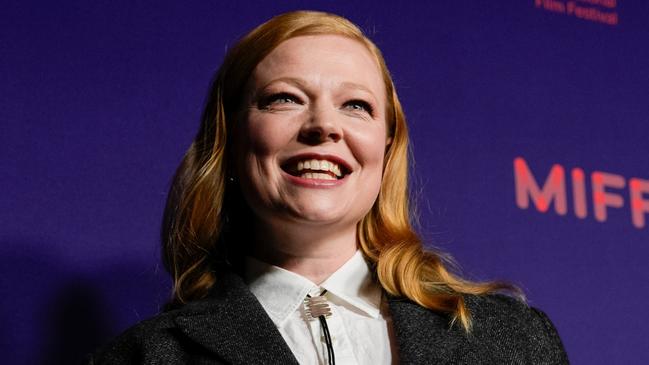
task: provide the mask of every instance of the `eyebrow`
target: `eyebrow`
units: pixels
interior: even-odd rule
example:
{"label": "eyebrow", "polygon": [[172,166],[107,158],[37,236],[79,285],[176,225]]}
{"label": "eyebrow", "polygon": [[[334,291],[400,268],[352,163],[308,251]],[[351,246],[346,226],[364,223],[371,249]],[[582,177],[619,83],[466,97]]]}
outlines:
{"label": "eyebrow", "polygon": [[[308,89],[309,85],[303,79],[292,77],[279,77],[281,78],[274,79],[264,85],[260,90],[263,90],[267,88],[272,84],[278,82],[284,82],[291,85],[297,86],[304,89]],[[376,100],[378,100],[376,95],[367,87],[361,84],[352,82],[341,82],[339,87],[359,90],[365,92],[369,94]]]}
{"label": "eyebrow", "polygon": [[370,94],[376,98],[376,97],[372,91],[367,87],[361,84],[350,82],[344,82],[340,85],[346,88],[356,89],[359,90],[364,91]]}
{"label": "eyebrow", "polygon": [[297,86],[304,88],[307,88],[307,83],[303,80],[299,78],[289,77],[283,77],[275,79],[274,79],[264,85],[261,89],[262,90],[266,89],[270,85],[274,83],[281,82]]}

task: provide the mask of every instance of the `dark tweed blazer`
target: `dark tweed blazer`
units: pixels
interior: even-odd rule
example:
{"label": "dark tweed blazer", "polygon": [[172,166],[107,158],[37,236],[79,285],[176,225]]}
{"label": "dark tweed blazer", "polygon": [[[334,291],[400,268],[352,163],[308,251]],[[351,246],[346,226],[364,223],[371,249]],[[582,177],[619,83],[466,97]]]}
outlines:
{"label": "dark tweed blazer", "polygon": [[[108,346],[89,357],[88,364],[297,364],[296,360],[273,323],[241,278],[234,274],[227,274],[218,281],[208,298],[188,304],[179,309],[166,312],[138,324],[124,333]],[[450,327],[448,317],[421,307],[407,300],[390,297],[389,305],[397,341],[399,362],[403,364],[568,364],[568,359],[554,326],[542,312],[506,296],[494,295],[483,297],[469,297],[467,301],[473,317],[473,331],[468,335],[457,325]]]}

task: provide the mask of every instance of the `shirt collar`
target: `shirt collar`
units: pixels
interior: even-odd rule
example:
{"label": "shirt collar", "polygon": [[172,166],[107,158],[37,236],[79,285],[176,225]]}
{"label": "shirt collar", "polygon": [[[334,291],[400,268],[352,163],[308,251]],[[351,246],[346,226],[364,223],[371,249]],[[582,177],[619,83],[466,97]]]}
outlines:
{"label": "shirt collar", "polygon": [[325,289],[334,296],[374,318],[378,318],[380,314],[380,310],[382,291],[380,286],[374,281],[361,252],[357,251],[353,257],[321,284],[321,287]]}
{"label": "shirt collar", "polygon": [[289,317],[303,302],[307,294],[317,293],[323,288],[327,290],[332,302],[353,307],[374,318],[379,317],[382,292],[380,286],[373,281],[367,264],[359,250],[350,259],[319,286],[307,279],[297,274],[279,267],[265,263],[251,257],[247,257],[245,275],[249,288],[278,327],[282,326]]}

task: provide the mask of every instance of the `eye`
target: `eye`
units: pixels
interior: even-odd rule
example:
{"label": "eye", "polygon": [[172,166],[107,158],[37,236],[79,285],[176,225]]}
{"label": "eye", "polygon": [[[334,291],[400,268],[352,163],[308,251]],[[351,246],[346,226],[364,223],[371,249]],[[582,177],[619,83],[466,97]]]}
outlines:
{"label": "eye", "polygon": [[264,108],[268,108],[276,105],[295,104],[299,104],[299,99],[295,96],[289,93],[276,93],[264,98],[260,104],[260,107]]}
{"label": "eye", "polygon": [[373,114],[373,109],[371,105],[367,102],[362,100],[350,100],[344,104],[344,108],[345,108],[352,111],[366,112],[371,115]]}

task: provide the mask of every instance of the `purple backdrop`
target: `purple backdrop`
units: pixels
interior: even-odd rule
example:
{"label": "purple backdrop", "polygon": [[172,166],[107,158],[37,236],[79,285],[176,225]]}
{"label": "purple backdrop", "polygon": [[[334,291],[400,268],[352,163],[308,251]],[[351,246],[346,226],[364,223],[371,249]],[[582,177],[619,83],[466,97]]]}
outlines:
{"label": "purple backdrop", "polygon": [[[169,294],[169,281],[160,266],[158,232],[169,179],[196,131],[208,84],[229,45],[247,30],[279,12],[305,8],[331,11],[348,17],[367,30],[385,53],[410,123],[416,161],[415,186],[420,198],[421,230],[430,242],[452,253],[471,279],[507,279],[524,287],[531,304],[544,309],[557,325],[573,364],[648,363],[649,228],[632,225],[631,177],[649,181],[649,24],[649,3],[644,1],[582,0],[455,1],[439,3],[313,2],[254,3],[168,2],[18,2],[3,5],[0,26],[0,190],[0,223],[1,357],[6,364],[69,363],[130,325],[157,312]],[[555,163],[564,167],[567,214],[556,214],[558,191],[547,213],[540,212],[538,195],[526,210],[517,205],[513,160],[522,157],[540,187]],[[596,170],[618,175],[625,183],[624,188],[606,187],[606,192],[621,197],[624,207],[609,207],[604,223],[594,219],[590,174]],[[575,216],[570,173],[574,167],[586,172],[586,218]],[[639,213],[649,194],[640,194]],[[556,180],[548,188],[563,186]]]}

